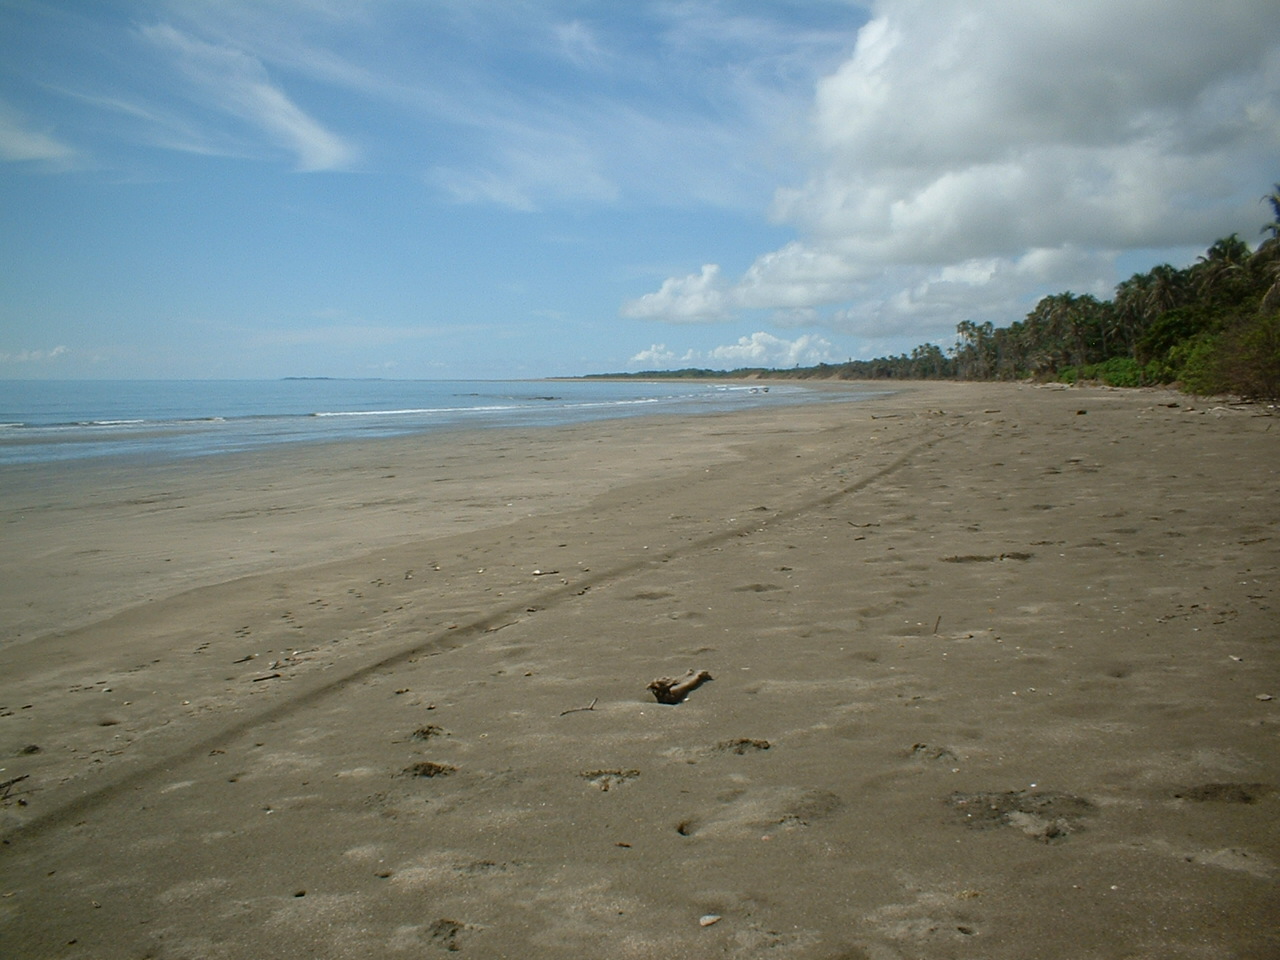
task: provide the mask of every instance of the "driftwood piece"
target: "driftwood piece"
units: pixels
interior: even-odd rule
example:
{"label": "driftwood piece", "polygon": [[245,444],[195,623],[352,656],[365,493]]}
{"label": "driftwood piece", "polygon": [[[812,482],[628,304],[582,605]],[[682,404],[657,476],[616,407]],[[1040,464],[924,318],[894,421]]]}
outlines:
{"label": "driftwood piece", "polygon": [[704,683],[713,679],[712,675],[706,670],[695,671],[691,669],[684,677],[677,679],[664,677],[653,680],[647,687],[654,695],[658,702],[666,704],[677,704],[683,701],[691,691]]}
{"label": "driftwood piece", "polygon": [[30,775],[22,775],[0,782],[0,800],[7,800],[11,793],[13,787],[17,784],[28,779]]}

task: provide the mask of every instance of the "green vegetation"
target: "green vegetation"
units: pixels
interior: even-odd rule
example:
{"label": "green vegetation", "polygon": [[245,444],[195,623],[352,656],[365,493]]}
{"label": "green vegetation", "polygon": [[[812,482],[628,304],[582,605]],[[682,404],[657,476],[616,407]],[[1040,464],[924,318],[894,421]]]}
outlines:
{"label": "green vegetation", "polygon": [[1180,270],[1163,263],[1118,284],[1111,301],[1067,292],[1044,297],[1024,320],[1003,328],[967,320],[957,326],[957,344],[946,353],[934,344],[918,346],[908,355],[788,370],[744,368],[728,372],[697,369],[633,374],[638,377],[739,378],[936,379],[1096,381],[1120,387],[1171,383],[1197,394],[1231,393],[1248,398],[1280,399],[1280,182],[1263,200],[1272,208],[1273,220],[1261,231],[1269,236],[1254,250],[1236,234],[1216,241],[1193,265]]}

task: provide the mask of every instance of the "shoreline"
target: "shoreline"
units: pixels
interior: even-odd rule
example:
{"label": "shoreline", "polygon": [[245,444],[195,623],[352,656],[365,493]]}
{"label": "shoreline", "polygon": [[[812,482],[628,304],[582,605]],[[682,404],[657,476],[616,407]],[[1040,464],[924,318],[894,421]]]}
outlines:
{"label": "shoreline", "polygon": [[[437,451],[402,438],[129,480],[4,492],[8,532],[24,559],[6,561],[0,608],[31,633],[0,647],[0,782],[16,778],[0,808],[0,953],[32,959],[75,949],[96,957],[304,955],[331,958],[459,949],[477,956],[652,955],[847,958],[1183,955],[1189,943],[1220,956],[1261,956],[1280,947],[1273,925],[1280,858],[1274,827],[1280,803],[1280,663],[1274,648],[1280,437],[1271,418],[1155,391],[920,383],[872,400],[484,433]],[[714,677],[677,706],[656,704],[645,684],[693,669]]]}
{"label": "shoreline", "polygon": [[[267,571],[333,560],[413,539],[500,525],[528,510],[554,510],[676,460],[677,456],[708,455],[697,431],[702,418],[763,416],[765,423],[797,403],[783,408],[628,416],[556,426],[450,427],[402,436],[291,443],[200,457],[152,460],[137,454],[49,463],[0,465],[0,517],[5,518],[6,556],[0,558],[0,647],[87,624],[99,617],[188,588]],[[634,445],[652,456],[611,459],[606,475],[583,452],[598,441]],[[504,476],[517,447],[528,447],[539,475],[526,483]],[[40,584],[73,576],[60,595],[42,589]],[[41,594],[54,604],[31,601]]]}

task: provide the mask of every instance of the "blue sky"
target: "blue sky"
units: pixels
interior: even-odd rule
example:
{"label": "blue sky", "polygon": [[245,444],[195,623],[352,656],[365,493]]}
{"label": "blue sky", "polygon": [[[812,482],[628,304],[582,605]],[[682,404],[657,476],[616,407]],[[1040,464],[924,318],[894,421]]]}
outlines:
{"label": "blue sky", "polygon": [[948,343],[959,320],[1016,321],[1044,294],[1066,290],[1107,296],[1118,279],[1162,261],[1185,264],[1216,238],[1235,231],[1255,243],[1267,211],[1257,200],[1280,176],[1280,5],[1271,0],[881,0],[189,0],[0,0],[0,378],[531,377],[688,366],[794,365],[898,353],[924,342]]}

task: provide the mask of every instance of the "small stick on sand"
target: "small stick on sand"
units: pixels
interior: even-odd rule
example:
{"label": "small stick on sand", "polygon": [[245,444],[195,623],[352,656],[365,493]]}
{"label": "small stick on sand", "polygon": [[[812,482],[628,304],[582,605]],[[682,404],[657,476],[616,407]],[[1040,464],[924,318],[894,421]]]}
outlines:
{"label": "small stick on sand", "polygon": [[935,623],[935,626],[933,630],[933,634],[937,635],[941,620],[941,615],[939,615]]}
{"label": "small stick on sand", "polygon": [[706,670],[696,671],[691,669],[683,678],[677,679],[666,677],[655,679],[647,687],[654,695],[658,702],[666,704],[677,704],[683,701],[690,692],[702,684],[713,679],[712,675]]}
{"label": "small stick on sand", "polygon": [[575,712],[593,711],[595,706],[598,701],[598,698],[593,698],[591,704],[585,707],[571,708],[561,712],[560,716],[562,716]]}

